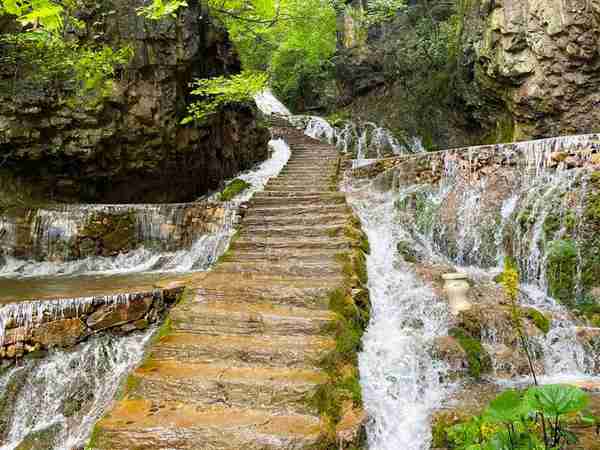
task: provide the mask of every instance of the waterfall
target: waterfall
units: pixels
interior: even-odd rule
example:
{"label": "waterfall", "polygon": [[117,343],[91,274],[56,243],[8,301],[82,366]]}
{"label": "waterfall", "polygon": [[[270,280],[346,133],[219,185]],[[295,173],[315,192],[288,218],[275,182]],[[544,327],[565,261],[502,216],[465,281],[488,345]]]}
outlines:
{"label": "waterfall", "polygon": [[[455,387],[448,379],[448,367],[430,355],[436,339],[447,335],[452,322],[442,301],[436,297],[432,282],[424,280],[417,268],[427,273],[428,267],[466,272],[476,283],[495,285],[491,279],[501,272],[507,258],[512,258],[518,266],[521,277],[519,301],[522,306],[534,308],[552,318],[550,330],[530,338],[540,381],[544,383],[581,381],[598,376],[598,357],[577,338],[581,325],[565,305],[551,296],[549,274],[553,245],[567,241],[575,264],[572,301],[579,301],[583,291],[584,235],[585,207],[594,168],[590,163],[593,151],[597,151],[596,135],[563,137],[510,144],[459,149],[400,159],[398,167],[372,181],[350,180],[347,189],[351,205],[358,214],[372,247],[367,260],[372,308],[371,321],[363,340],[363,351],[359,356],[364,401],[369,417],[367,428],[370,450],[429,449],[431,438],[429,423],[432,412],[448,402]],[[529,380],[519,375],[507,378],[506,372],[501,373],[495,347],[502,346],[502,330],[490,325],[482,331],[482,344],[491,354],[493,367],[498,368],[487,381],[507,385],[520,385]],[[399,247],[415,254],[416,263],[407,264]]]}
{"label": "waterfall", "polygon": [[[255,193],[263,189],[270,178],[277,175],[290,157],[289,147],[281,140],[272,140],[269,144],[272,153],[269,159],[237,177],[249,183],[250,187],[228,202],[218,202],[218,193],[204,202],[181,204],[149,205],[62,205],[47,209],[37,209],[30,227],[34,248],[43,249],[42,254],[51,256],[64,255],[69,243],[97,214],[128,215],[135,224],[132,238],[140,243],[138,247],[115,256],[90,256],[69,260],[62,257],[57,260],[50,258],[40,261],[15,258],[6,250],[4,259],[0,261],[0,277],[30,277],[83,274],[90,273],[105,275],[146,272],[186,272],[208,269],[227,247],[235,229],[239,207]],[[0,227],[11,242],[16,241],[17,226],[0,215]],[[7,248],[7,239],[0,241]],[[199,217],[200,225],[194,224]]]}
{"label": "waterfall", "polygon": [[398,255],[396,248],[399,241],[411,235],[395,218],[395,202],[402,194],[393,192],[379,193],[371,186],[360,188],[350,187],[348,191],[350,203],[361,219],[363,229],[368,235],[371,251],[367,263],[369,279],[369,289],[372,305],[371,320],[363,340],[363,352],[358,356],[365,409],[369,415],[368,430],[369,448],[373,450],[396,450],[400,449],[423,450],[429,449],[431,438],[429,419],[431,413],[447,395],[452,386],[444,383],[446,368],[445,364],[432,358],[430,352],[435,339],[447,335],[449,323],[447,307]]}
{"label": "waterfall", "polygon": [[78,346],[76,351],[54,350],[46,357],[40,360],[30,359],[4,372],[0,377],[0,394],[3,398],[2,418],[6,426],[0,438],[0,450],[12,450],[37,438],[38,445],[43,442],[43,448],[58,450],[69,450],[84,446],[94,425],[115,397],[118,389],[127,375],[141,360],[145,346],[154,331],[150,331],[119,338],[110,335],[96,336]]}

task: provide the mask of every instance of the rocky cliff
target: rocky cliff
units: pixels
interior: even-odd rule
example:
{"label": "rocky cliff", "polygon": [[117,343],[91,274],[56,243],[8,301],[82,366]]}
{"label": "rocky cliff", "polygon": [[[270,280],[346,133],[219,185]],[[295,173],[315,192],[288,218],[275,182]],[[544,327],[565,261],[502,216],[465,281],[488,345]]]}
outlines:
{"label": "rocky cliff", "polygon": [[[370,117],[402,132],[419,133],[431,148],[527,139],[566,134],[597,132],[599,128],[600,100],[600,2],[580,0],[508,0],[456,1],[452,4],[417,0],[391,20],[362,31],[363,41],[355,37],[361,35],[354,20],[347,17],[340,21],[340,47],[337,59],[337,73],[343,104],[350,104],[354,114]],[[390,100],[396,107],[388,108]]]}
{"label": "rocky cliff", "polygon": [[188,201],[218,186],[222,180],[266,157],[268,133],[258,122],[252,106],[242,106],[221,112],[201,126],[179,126],[189,99],[189,83],[193,78],[233,73],[239,70],[239,61],[224,29],[210,19],[200,2],[192,1],[174,17],[154,22],[140,17],[137,12],[143,1],[106,0],[101,2],[86,1],[76,15],[86,26],[70,33],[69,38],[84,44],[100,43],[115,47],[129,46],[135,51],[129,65],[118,70],[114,81],[107,89],[82,96],[72,84],[62,81],[39,85],[11,75],[15,72],[6,67],[1,71],[0,110],[0,153],[4,174],[1,181],[6,203],[15,203],[16,193],[28,192],[28,197],[47,200],[102,202],[161,202]]}

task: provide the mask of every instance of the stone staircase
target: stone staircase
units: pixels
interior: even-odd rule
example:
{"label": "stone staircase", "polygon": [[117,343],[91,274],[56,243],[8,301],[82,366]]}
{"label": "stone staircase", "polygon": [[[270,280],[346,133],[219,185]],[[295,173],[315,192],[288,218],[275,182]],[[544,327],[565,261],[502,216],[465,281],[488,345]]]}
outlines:
{"label": "stone staircase", "polygon": [[144,363],[128,380],[125,394],[96,426],[89,447],[103,449],[241,449],[322,449],[323,421],[311,398],[329,378],[321,363],[336,347],[333,331],[336,314],[329,310],[328,294],[345,282],[339,254],[351,248],[351,241],[344,231],[351,217],[344,195],[337,191],[336,181],[341,161],[335,148],[316,141],[289,127],[284,134],[293,154],[284,170],[251,200],[240,229],[228,252],[211,273],[189,284],[190,295],[171,311],[169,329],[151,347]]}

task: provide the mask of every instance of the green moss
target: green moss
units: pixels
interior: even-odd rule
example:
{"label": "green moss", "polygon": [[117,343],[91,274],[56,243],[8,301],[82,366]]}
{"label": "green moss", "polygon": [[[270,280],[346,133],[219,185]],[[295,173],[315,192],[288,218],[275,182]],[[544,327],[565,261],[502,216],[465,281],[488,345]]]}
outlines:
{"label": "green moss", "polygon": [[489,355],[483,347],[480,341],[470,336],[462,328],[451,328],[449,335],[457,339],[460,345],[466,353],[469,366],[469,375],[476,379],[481,379],[482,374],[489,372],[492,368],[491,363],[491,359]]}
{"label": "green moss", "polygon": [[154,344],[158,342],[168,335],[172,334],[172,319],[168,316],[163,323],[155,333],[152,338],[152,344]]}
{"label": "green moss", "polygon": [[404,260],[410,263],[414,263],[418,262],[417,256],[414,250],[408,241],[400,241],[397,245],[397,250]]}
{"label": "green moss", "polygon": [[336,449],[335,426],[342,418],[344,406],[350,402],[356,408],[362,408],[362,401],[359,377],[357,355],[361,348],[361,340],[370,318],[370,306],[369,295],[366,285],[368,281],[365,254],[361,248],[368,248],[368,242],[361,242],[364,236],[360,230],[356,230],[356,219],[354,219],[349,234],[354,247],[351,251],[338,254],[337,259],[341,263],[345,279],[343,285],[329,293],[328,298],[330,310],[336,313],[336,319],[332,325],[332,330],[335,340],[335,349],[322,359],[321,366],[328,375],[328,382],[320,386],[317,391],[309,400],[312,406],[317,409],[326,426],[326,432],[316,448],[320,449]]}
{"label": "green moss", "polygon": [[242,192],[250,187],[251,185],[245,181],[240,179],[236,179],[226,186],[226,187],[221,193],[219,197],[220,201],[229,201]]}
{"label": "green moss", "polygon": [[[88,256],[89,251],[98,256],[111,256],[131,250],[137,246],[136,218],[134,212],[117,213],[119,214],[100,212],[91,217],[86,224],[79,236],[86,239],[78,241],[76,252],[80,254],[79,256]],[[86,249],[83,245],[91,240],[95,243],[91,249]]]}
{"label": "green moss", "polygon": [[534,308],[522,308],[522,315],[528,318],[533,321],[537,328],[545,334],[549,332],[551,325],[551,320],[541,312]]}
{"label": "green moss", "polygon": [[96,424],[93,429],[88,441],[85,447],[85,450],[97,450],[100,434],[100,430],[98,424]]}
{"label": "green moss", "polygon": [[565,304],[569,305],[573,305],[575,300],[575,295],[577,271],[578,260],[576,243],[570,239],[550,241],[547,251],[547,276],[550,295]]}

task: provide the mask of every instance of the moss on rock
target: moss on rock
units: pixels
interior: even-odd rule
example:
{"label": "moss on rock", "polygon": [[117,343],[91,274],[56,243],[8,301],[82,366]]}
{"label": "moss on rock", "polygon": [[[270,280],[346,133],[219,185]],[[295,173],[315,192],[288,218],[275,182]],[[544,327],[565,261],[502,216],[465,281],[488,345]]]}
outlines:
{"label": "moss on rock", "polygon": [[240,179],[236,179],[226,186],[226,187],[221,193],[219,197],[220,201],[230,201],[236,196],[250,187],[251,185],[245,181]]}
{"label": "moss on rock", "polygon": [[452,329],[451,329],[449,335],[457,339],[460,345],[466,353],[469,367],[469,375],[476,379],[481,379],[483,374],[489,372],[492,368],[492,363],[489,355],[482,345],[480,340],[471,336],[463,329],[457,327]]}

